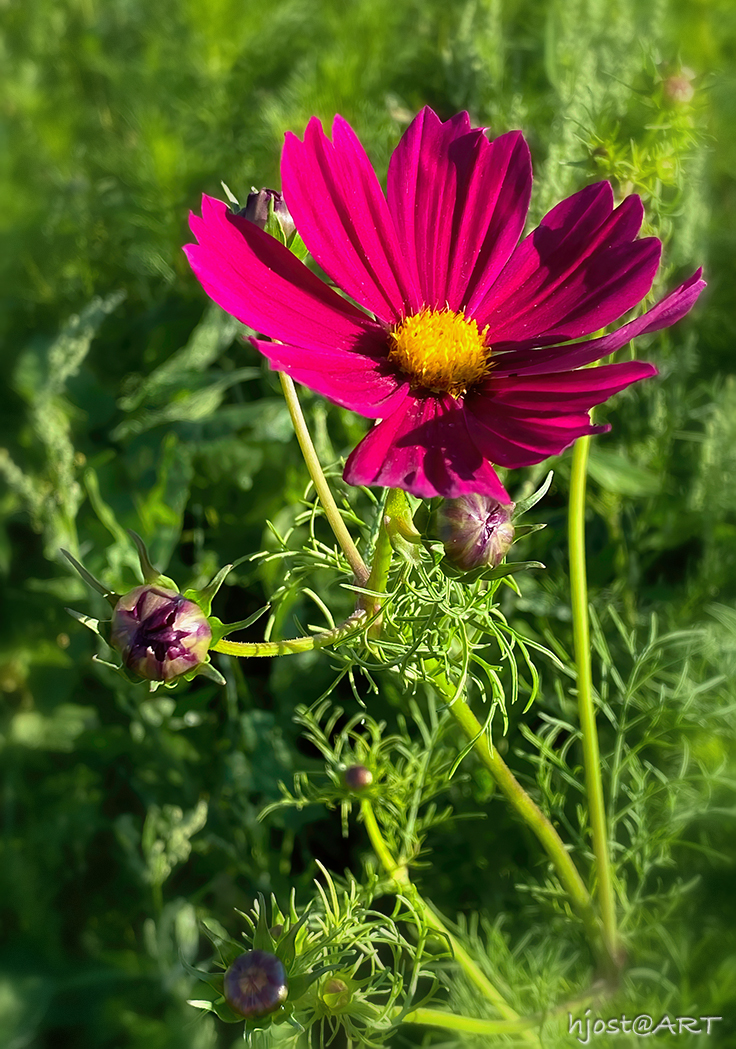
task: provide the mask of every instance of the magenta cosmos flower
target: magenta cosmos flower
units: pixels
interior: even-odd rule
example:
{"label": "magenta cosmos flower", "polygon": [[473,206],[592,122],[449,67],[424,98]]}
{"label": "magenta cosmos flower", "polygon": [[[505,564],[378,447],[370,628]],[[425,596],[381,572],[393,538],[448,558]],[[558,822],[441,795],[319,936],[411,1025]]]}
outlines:
{"label": "magenta cosmos flower", "polygon": [[481,494],[510,503],[492,464],[514,469],[562,452],[581,435],[604,432],[609,427],[590,424],[589,409],[623,388],[657,372],[650,363],[630,362],[582,368],[618,349],[634,337],[669,326],[686,314],[705,285],[698,272],[648,312],[608,335],[577,342],[620,318],[650,291],[662,248],[657,238],[636,239],[644,216],[640,198],[631,195],[615,208],[610,183],[592,184],[553,208],[531,234],[521,240],[532,189],[530,150],[519,131],[489,141],[464,112],[443,123],[428,107],[408,127],[390,161],[386,196],[354,131],[337,115],[330,142],[316,117],[309,121],[303,142],[288,132],[281,162],[283,197],[310,254],[349,299],[331,289],[278,242],[213,198],[203,197],[202,217],[191,215],[191,228],[198,242],[185,248],[192,268],[210,297],[228,312],[273,341],[251,340],[272,366],[342,406],[379,421],[349,456],[343,477],[353,485],[396,486],[421,497]]}

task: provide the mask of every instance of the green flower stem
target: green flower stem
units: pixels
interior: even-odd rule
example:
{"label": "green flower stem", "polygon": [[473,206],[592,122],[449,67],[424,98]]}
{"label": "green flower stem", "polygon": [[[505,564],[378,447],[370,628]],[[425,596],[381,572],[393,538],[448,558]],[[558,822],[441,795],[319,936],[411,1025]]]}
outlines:
{"label": "green flower stem", "polygon": [[575,654],[577,666],[577,690],[590,823],[597,876],[598,894],[606,946],[610,956],[615,959],[617,955],[617,928],[615,902],[609,850],[609,844],[592,685],[585,546],[586,476],[590,442],[590,437],[580,437],[573,450],[569,507],[569,547],[571,598]]}
{"label": "green flower stem", "polygon": [[[503,1020],[485,1020],[427,1008],[418,1008],[407,1013],[400,1019],[405,1023],[420,1024],[437,1027],[469,1034],[488,1035],[496,1035],[522,1033],[539,1024],[539,1020],[531,1019]],[[400,1016],[400,1009],[394,1009],[394,1016]],[[539,1046],[539,1042],[535,1040],[534,1044]]]}
{"label": "green flower stem", "polygon": [[270,657],[294,654],[323,648],[337,643],[353,635],[357,635],[363,631],[371,618],[365,610],[358,610],[342,623],[330,630],[318,634],[298,638],[275,641],[251,642],[240,642],[221,639],[212,646],[209,650],[240,657]]}
{"label": "green flower stem", "polygon": [[[470,981],[498,1010],[509,1021],[518,1021],[518,1015],[480,969],[468,953],[423,899],[410,879],[406,866],[394,859],[384,839],[369,799],[363,799],[361,803],[361,814],[372,846],[383,868],[396,887],[410,898],[412,902],[421,912],[428,926],[447,939],[451,946],[455,959]],[[437,1015],[448,1018],[447,1026],[452,1026],[449,1022],[452,1018],[451,1014],[441,1013]],[[476,1023],[484,1023],[487,1021],[472,1021]],[[420,1020],[408,1022],[430,1022]],[[462,1031],[469,1028],[457,1027]],[[416,1010],[417,1014],[425,1010]]]}
{"label": "green flower stem", "polygon": [[331,528],[351,567],[357,583],[364,587],[369,577],[369,572],[343,520],[326,479],[310,436],[293,381],[291,377],[279,371],[279,377],[294,428],[304,459]]}
{"label": "green flower stem", "polygon": [[[389,489],[385,509],[376,540],[370,572],[366,585],[366,589],[376,594],[385,593],[393,552],[388,522],[393,518],[402,518],[409,512],[404,491],[396,489]],[[361,604],[375,614],[380,611],[380,599],[364,595],[361,599]],[[374,637],[380,635],[381,623],[379,616],[369,628],[369,635]]]}
{"label": "green flower stem", "polygon": [[441,671],[434,678],[436,686],[450,702],[450,711],[468,738],[473,741],[475,753],[493,776],[496,783],[517,813],[535,834],[553,863],[561,882],[581,916],[590,939],[597,949],[601,941],[601,927],[588,891],[562,840],[552,824],[521,785],[501,757],[496,748],[492,747],[482,726],[464,699],[457,695],[455,687]]}
{"label": "green flower stem", "polygon": [[[495,781],[515,810],[536,835],[555,866],[559,877],[581,917],[592,945],[598,950],[602,937],[601,924],[588,891],[562,840],[552,824],[516,779],[495,748],[490,745],[482,726],[473,713],[468,704],[442,670],[438,660],[427,660],[424,668],[429,670],[436,686],[449,702],[451,712],[473,745],[479,758],[492,774]],[[390,537],[384,522],[377,541],[374,568],[371,573],[372,589],[379,592],[385,588],[391,557]],[[385,518],[390,519],[393,513],[399,518],[407,518],[408,506],[404,493],[398,490],[391,490]],[[607,966],[611,968],[607,943],[603,943]],[[383,858],[377,848],[377,854],[388,871]],[[365,822],[370,835],[370,823]],[[378,845],[371,837],[374,848]]]}

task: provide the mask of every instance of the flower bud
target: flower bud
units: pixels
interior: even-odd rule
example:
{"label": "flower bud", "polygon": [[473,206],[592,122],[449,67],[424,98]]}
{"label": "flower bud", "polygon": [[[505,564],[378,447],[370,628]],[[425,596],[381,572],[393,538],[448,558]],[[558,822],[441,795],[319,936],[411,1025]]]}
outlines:
{"label": "flower bud", "polygon": [[153,681],[170,681],[202,664],[206,658],[212,636],[211,628],[203,611],[196,603],[183,597],[180,593],[160,586],[148,584],[137,587],[119,599],[113,611],[110,643],[120,651],[125,665],[141,677]]}
{"label": "flower bud", "polygon": [[350,1004],[351,996],[350,990],[347,984],[342,978],[332,977],[326,981],[322,990],[322,998],[325,1004],[332,1010],[342,1009]]}
{"label": "flower bud", "polygon": [[483,567],[495,567],[500,564],[512,544],[514,536],[514,527],[511,520],[514,504],[504,505],[485,495],[472,494],[458,498],[446,500],[439,511],[439,532],[448,560],[459,569],[467,571]]}
{"label": "flower bud", "polygon": [[295,224],[286,206],[283,196],[279,191],[264,188],[257,191],[252,191],[248,196],[245,207],[239,211],[241,215],[261,228],[265,230],[268,221],[269,209],[269,202],[273,201],[273,210],[287,240],[295,230]]}
{"label": "flower bud", "polygon": [[343,774],[343,778],[345,785],[349,790],[359,792],[364,790],[371,786],[373,782],[373,775],[369,768],[362,765],[357,765],[346,768]]}
{"label": "flower bud", "polygon": [[260,950],[253,950],[238,956],[226,971],[224,977],[223,994],[231,1008],[247,1019],[261,1017],[272,1013],[284,1002],[288,994],[288,983],[284,965],[274,954]]}
{"label": "flower bud", "polygon": [[684,67],[677,72],[667,77],[663,83],[663,91],[665,99],[670,103],[683,105],[692,101],[695,91],[692,82],[696,74],[688,67]]}

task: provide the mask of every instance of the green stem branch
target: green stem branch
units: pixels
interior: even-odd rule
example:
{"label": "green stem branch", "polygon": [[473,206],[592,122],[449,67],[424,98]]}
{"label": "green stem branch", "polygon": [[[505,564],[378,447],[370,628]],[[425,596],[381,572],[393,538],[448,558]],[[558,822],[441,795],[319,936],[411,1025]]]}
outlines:
{"label": "green stem branch", "polygon": [[591,833],[597,873],[598,896],[606,945],[609,954],[615,960],[617,953],[617,931],[615,901],[611,869],[607,823],[603,791],[592,681],[585,546],[586,479],[590,437],[582,437],[577,440],[573,451],[569,507],[569,546],[571,597],[575,654],[577,669],[577,690]]}
{"label": "green stem branch", "polygon": [[[428,1008],[418,1008],[407,1013],[401,1018],[403,1023],[422,1024],[469,1034],[488,1035],[496,1035],[522,1033],[527,1032],[533,1027],[538,1025],[539,1021],[535,1019],[497,1020],[480,1019]],[[396,1009],[394,1015],[400,1015],[400,1010]],[[540,1044],[536,1040],[534,1045]]]}
{"label": "green stem branch", "polygon": [[358,610],[342,623],[328,631],[305,637],[275,641],[251,642],[239,642],[222,639],[212,645],[210,650],[238,657],[271,657],[294,654],[323,648],[337,643],[351,636],[360,634],[365,628],[371,617],[365,610]]}
{"label": "green stem branch", "polygon": [[[421,896],[411,880],[405,865],[395,860],[384,839],[369,799],[361,801],[361,814],[372,846],[382,866],[399,891],[403,892],[421,912],[429,928],[443,936],[450,944],[455,960],[473,985],[486,997],[508,1021],[518,1021],[518,1015],[489,980],[468,953]],[[448,1021],[453,1018],[451,1014],[440,1013],[437,1015],[448,1018],[447,1026],[452,1026]],[[429,1022],[418,1020],[410,1022]],[[482,1023],[491,1021],[472,1021]],[[424,1012],[418,1009],[416,1013]]]}
{"label": "green stem branch", "polygon": [[309,472],[331,528],[351,567],[357,583],[361,586],[365,585],[369,576],[369,572],[350,534],[340,513],[325,476],[309,433],[293,381],[286,373],[279,372],[280,381],[299,445]]}
{"label": "green stem branch", "polygon": [[[600,942],[601,930],[590,895],[570,855],[555,828],[518,781],[501,757],[497,749],[491,745],[482,726],[464,699],[459,695],[451,704],[449,709],[468,739],[473,741],[476,755],[491,773],[498,786],[516,812],[535,834],[554,865],[561,882],[582,918],[591,941],[597,946]],[[442,673],[434,679],[438,688],[449,701],[455,696],[456,688]]]}

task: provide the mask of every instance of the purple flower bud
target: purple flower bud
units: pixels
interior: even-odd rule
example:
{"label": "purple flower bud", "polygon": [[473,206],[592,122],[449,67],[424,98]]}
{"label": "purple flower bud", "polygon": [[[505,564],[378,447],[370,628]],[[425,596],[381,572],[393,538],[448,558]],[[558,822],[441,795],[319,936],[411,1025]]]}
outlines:
{"label": "purple flower bud", "polygon": [[343,781],[348,789],[354,791],[362,791],[369,787],[373,782],[373,774],[368,768],[362,765],[355,765],[344,770],[343,777]]}
{"label": "purple flower bud", "polygon": [[500,564],[513,542],[514,530],[511,517],[515,504],[504,505],[488,496],[474,494],[454,499],[445,500],[439,512],[439,533],[444,545],[446,556],[452,564],[464,571],[469,571],[482,567],[495,567]]}
{"label": "purple flower bud", "polygon": [[288,996],[288,984],[285,969],[281,961],[273,954],[260,950],[253,950],[238,956],[225,973],[223,993],[228,1005],[245,1018],[255,1018],[264,1016],[275,1011]]}
{"label": "purple flower bud", "polygon": [[204,662],[212,637],[211,629],[204,613],[198,605],[175,591],[154,585],[143,585],[133,589],[118,600],[113,613],[111,631],[111,644],[120,651],[126,666],[144,679],[155,681],[170,681]]}
{"label": "purple flower bud", "polygon": [[244,217],[258,226],[262,229],[266,228],[269,210],[269,202],[273,200],[273,209],[285,236],[287,240],[295,230],[295,225],[291,215],[288,210],[281,192],[266,188],[251,192],[248,196],[245,208],[241,209],[240,214]]}

